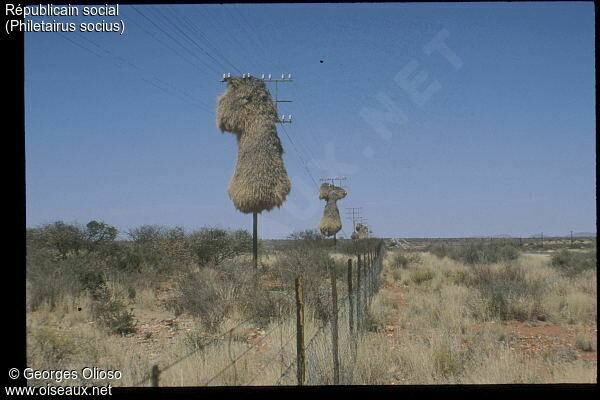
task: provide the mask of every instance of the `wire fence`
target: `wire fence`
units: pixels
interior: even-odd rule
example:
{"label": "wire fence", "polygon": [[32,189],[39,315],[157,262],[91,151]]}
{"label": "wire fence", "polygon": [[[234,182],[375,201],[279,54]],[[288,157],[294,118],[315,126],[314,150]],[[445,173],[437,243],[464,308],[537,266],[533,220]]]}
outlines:
{"label": "wire fence", "polygon": [[[319,318],[310,313],[307,325],[304,320],[303,292],[296,287],[297,305],[302,307],[301,313],[297,308],[295,322],[292,315],[280,316],[276,323],[250,344],[232,343],[235,331],[251,320],[245,319],[165,366],[153,365],[149,375],[134,386],[147,385],[158,386],[165,373],[193,356],[193,369],[197,370],[196,377],[203,376],[194,383],[198,386],[221,385],[305,385],[352,384],[356,366],[357,348],[361,336],[369,329],[367,318],[369,305],[379,289],[381,272],[385,255],[385,246],[381,240],[375,249],[368,250],[354,259],[348,260],[348,278],[346,283],[345,296],[337,301],[337,286],[343,282],[332,273],[331,278],[331,296],[330,313],[318,323]],[[221,362],[218,366],[206,364],[209,352],[217,353]],[[296,280],[302,283],[302,276]],[[222,357],[225,351],[228,358]]]}

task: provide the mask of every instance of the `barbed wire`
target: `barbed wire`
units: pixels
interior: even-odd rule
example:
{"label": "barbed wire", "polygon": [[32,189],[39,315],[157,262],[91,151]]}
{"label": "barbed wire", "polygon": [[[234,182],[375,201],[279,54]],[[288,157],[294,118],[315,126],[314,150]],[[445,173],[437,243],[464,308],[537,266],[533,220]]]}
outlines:
{"label": "barbed wire", "polygon": [[[312,336],[305,348],[305,351],[310,350],[317,339],[331,324],[333,315],[345,315],[345,311],[339,312],[348,308],[352,297],[361,296],[367,294],[371,297],[375,296],[377,292],[370,294],[367,290],[366,283],[353,295],[348,294],[338,300],[339,304],[334,314],[330,315]],[[218,341],[244,324],[251,321],[253,317],[249,317],[238,323],[233,327],[204,343],[197,348],[181,357],[160,370],[163,373],[193,355]],[[205,382],[204,386],[208,385],[234,365],[247,354],[261,344],[269,336],[290,319],[280,319],[277,324],[268,331],[265,334],[259,341],[253,344],[239,355],[235,359],[216,374]],[[251,384],[263,371],[269,367],[270,362],[283,353],[284,349],[293,339],[294,335],[290,335],[287,340],[273,356],[267,361],[266,366],[253,376],[247,384]],[[380,247],[377,251],[378,255],[373,264],[373,268],[370,269],[369,274],[375,276],[379,276],[385,253]],[[293,360],[286,368],[276,381],[276,385],[280,384],[283,378],[287,375],[294,364]],[[153,378],[148,377],[135,384],[136,387],[148,381]],[[355,350],[350,352],[355,361],[357,355]],[[244,284],[253,279],[254,275],[245,279]]]}
{"label": "barbed wire", "polygon": [[[252,320],[252,316],[242,321],[237,324],[232,328],[207,342],[202,344],[197,348],[183,356],[178,359],[160,370],[161,374],[165,372],[171,368],[194,354],[215,343],[228,334],[229,334],[244,324]],[[138,386],[150,380],[152,377],[148,377],[135,384],[134,386]]]}
{"label": "barbed wire", "polygon": [[252,345],[238,356],[234,360],[234,361],[229,364],[215,375],[201,386],[206,386],[220,376],[227,370],[232,366],[251,350],[255,348],[264,341],[265,338],[267,337],[279,327],[282,323],[287,320],[280,320],[277,325],[270,330],[266,332],[264,336],[256,343]]}
{"label": "barbed wire", "polygon": [[249,385],[254,382],[254,381],[258,376],[262,372],[268,368],[270,363],[276,358],[283,353],[283,348],[289,344],[294,338],[295,335],[291,335],[288,341],[283,345],[281,347],[280,351],[279,351],[272,357],[267,360],[266,364],[267,365],[251,378],[251,380],[245,385]]}

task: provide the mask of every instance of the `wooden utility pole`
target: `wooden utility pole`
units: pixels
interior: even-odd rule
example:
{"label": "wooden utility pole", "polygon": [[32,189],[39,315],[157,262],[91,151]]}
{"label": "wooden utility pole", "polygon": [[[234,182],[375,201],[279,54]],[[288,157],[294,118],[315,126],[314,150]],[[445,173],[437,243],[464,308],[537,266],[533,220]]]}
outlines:
{"label": "wooden utility pole", "polygon": [[334,384],[337,385],[339,384],[339,367],[338,344],[338,312],[337,295],[336,280],[335,270],[332,269],[331,274],[332,305],[333,309],[332,330],[332,350],[333,362]]}
{"label": "wooden utility pole", "polygon": [[254,268],[257,269],[258,267],[258,215],[255,211],[255,213],[253,213],[253,260]]}
{"label": "wooden utility pole", "polygon": [[305,375],[305,358],[304,335],[304,305],[302,287],[302,278],[298,277],[295,281],[296,299],[297,340],[297,381],[299,386],[304,385]]}
{"label": "wooden utility pole", "polygon": [[354,314],[353,300],[352,269],[352,259],[348,259],[347,283],[348,287],[349,314],[349,330],[351,335],[354,329],[353,312]]}
{"label": "wooden utility pole", "polygon": [[571,229],[570,234],[570,247],[573,248],[573,232]]}
{"label": "wooden utility pole", "polygon": [[362,287],[361,286],[361,257],[362,256],[358,255],[357,264],[357,294],[356,298],[357,324],[357,329],[359,332],[362,328],[361,315],[362,310],[361,305],[361,295],[362,297],[361,291]]}
{"label": "wooden utility pole", "polygon": [[359,221],[360,217],[360,211],[363,207],[359,207],[357,208],[354,207],[350,208],[346,208],[347,217],[352,220],[353,226],[352,232],[353,231],[354,232],[356,227],[356,223]]}

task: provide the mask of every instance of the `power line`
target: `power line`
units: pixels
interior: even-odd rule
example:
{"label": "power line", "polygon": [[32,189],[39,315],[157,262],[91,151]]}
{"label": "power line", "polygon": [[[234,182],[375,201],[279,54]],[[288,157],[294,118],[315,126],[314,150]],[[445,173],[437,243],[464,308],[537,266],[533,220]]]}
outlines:
{"label": "power line", "polygon": [[[163,13],[161,9],[157,8],[156,12],[163,16],[164,20],[168,22],[190,43],[198,49],[209,57],[221,67],[225,67],[223,63],[222,63],[205,50],[200,44],[186,33],[180,26],[177,20],[180,18],[169,8],[165,8],[174,14],[176,20],[174,21],[167,17],[165,13]],[[218,68],[216,71],[218,72]]]}
{"label": "power line", "polygon": [[[187,52],[194,58],[199,60],[201,64],[202,64],[213,71],[217,71],[214,73],[218,74],[218,70],[212,66],[206,63],[200,58],[195,54],[190,51],[190,49],[182,45],[180,41],[172,36],[168,31],[166,31],[161,27],[155,23],[152,19],[147,16],[135,6],[132,6],[133,9],[141,15],[160,31],[168,37],[179,46]],[[164,13],[163,16],[164,18]]]}
{"label": "power line", "polygon": [[318,190],[319,187],[316,180],[315,180],[313,176],[310,172],[308,168],[296,146],[293,140],[292,140],[284,126],[282,124],[282,128],[284,132],[284,133],[292,145],[293,149],[295,150],[298,157],[299,158],[302,165],[309,176],[310,178],[313,182],[317,190]]}
{"label": "power line", "polygon": [[233,63],[229,61],[229,59],[222,54],[217,47],[212,45],[212,44],[206,35],[185,15],[177,15],[173,6],[169,6],[169,10],[179,19],[186,24],[186,25],[191,31],[196,32],[205,43],[221,58],[235,70],[239,73],[242,73]]}
{"label": "power line", "polygon": [[[147,79],[143,76],[137,75],[139,78],[166,93],[177,97],[181,100],[193,106],[209,113],[211,112],[206,104],[192,95],[155,76],[149,72],[135,64],[131,61],[120,56],[107,49],[85,35],[81,35],[80,38],[92,44],[119,63],[125,63],[140,72],[150,75],[154,81]],[[172,89],[172,90],[180,93],[181,95],[175,93],[171,93],[163,87],[156,84],[157,82]],[[103,56],[93,52],[95,54],[99,57],[103,58]],[[121,68],[123,67],[118,64],[114,64]],[[86,48],[85,46],[79,45],[81,47]],[[188,98],[182,97],[182,95]],[[70,41],[75,42],[70,39]]]}

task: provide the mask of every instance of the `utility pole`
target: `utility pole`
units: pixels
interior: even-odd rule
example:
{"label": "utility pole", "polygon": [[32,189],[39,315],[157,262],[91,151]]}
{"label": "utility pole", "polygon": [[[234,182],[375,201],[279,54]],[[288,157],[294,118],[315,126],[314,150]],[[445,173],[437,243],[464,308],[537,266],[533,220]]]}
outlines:
{"label": "utility pole", "polygon": [[[278,100],[278,84],[281,82],[292,82],[292,74],[281,74],[281,79],[272,79],[272,75],[265,76],[265,74],[262,74],[261,79],[265,82],[275,82],[275,98],[273,101],[278,117],[275,123],[292,123],[292,115],[287,116],[283,115],[279,116],[277,109],[277,103],[289,103],[293,101],[289,100]],[[253,212],[253,260],[254,268],[258,269],[258,214]],[[231,77],[231,73],[227,73],[222,75],[220,82],[227,82],[226,79]],[[246,74],[242,74],[242,79],[248,78],[252,76],[249,72]]]}
{"label": "utility pole", "polygon": [[331,181],[331,184],[335,186],[335,181],[337,181],[340,183],[336,186],[342,187],[343,189],[343,187],[341,182],[347,179],[346,177],[336,177],[332,178],[320,178],[321,183],[322,182],[326,182]]}
{"label": "utility pole", "polygon": [[573,248],[573,232],[571,229],[570,234],[570,247]]}
{"label": "utility pole", "polygon": [[356,225],[356,224],[361,217],[360,216],[360,212],[362,208],[363,207],[356,207],[358,208],[353,207],[349,208],[347,206],[346,210],[347,218],[352,220],[353,226],[353,231],[355,231]]}

